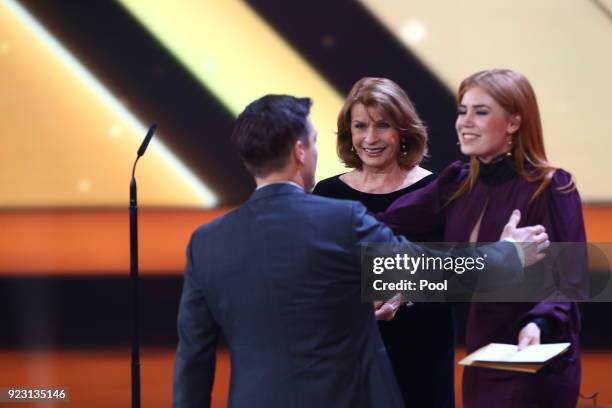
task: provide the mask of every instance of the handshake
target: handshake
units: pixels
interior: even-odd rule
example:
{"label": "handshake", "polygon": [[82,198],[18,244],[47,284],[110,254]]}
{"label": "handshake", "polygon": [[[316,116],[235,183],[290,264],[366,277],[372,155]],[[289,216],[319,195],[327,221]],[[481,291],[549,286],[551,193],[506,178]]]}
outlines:
{"label": "handshake", "polygon": [[[546,257],[544,251],[549,247],[550,243],[544,227],[540,225],[517,228],[521,218],[520,210],[514,210],[508,222],[505,226],[500,236],[500,241],[508,241],[513,243],[517,249],[518,255],[521,260],[523,267],[531,266]],[[389,321],[393,319],[398,309],[404,304],[411,305],[412,303],[403,295],[399,293],[386,301],[380,301],[374,302],[374,306],[375,316],[377,320],[382,320]]]}

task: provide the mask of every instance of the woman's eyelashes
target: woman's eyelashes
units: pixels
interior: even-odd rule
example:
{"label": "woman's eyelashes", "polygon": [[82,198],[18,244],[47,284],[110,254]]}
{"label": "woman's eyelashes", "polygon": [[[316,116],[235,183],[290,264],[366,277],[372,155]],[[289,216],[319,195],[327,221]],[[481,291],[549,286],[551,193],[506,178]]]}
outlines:
{"label": "woman's eyelashes", "polygon": [[[474,113],[479,116],[484,116],[489,114],[489,111],[487,110],[478,110],[474,111]],[[459,116],[463,116],[467,114],[467,109],[460,109],[459,108],[458,113]]]}
{"label": "woman's eyelashes", "polygon": [[[390,123],[383,121],[379,122],[374,123],[375,128],[380,129],[388,129],[392,127]],[[362,122],[354,122],[352,126],[356,129],[362,130],[368,128],[369,125]]]}

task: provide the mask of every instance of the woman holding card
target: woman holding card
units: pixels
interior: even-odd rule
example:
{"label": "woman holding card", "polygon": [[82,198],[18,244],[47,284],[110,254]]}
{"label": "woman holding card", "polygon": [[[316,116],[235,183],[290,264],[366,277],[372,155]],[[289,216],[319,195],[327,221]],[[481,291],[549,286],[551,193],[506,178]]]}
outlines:
{"label": "woman holding card", "polygon": [[[404,231],[424,231],[444,223],[444,240],[454,242],[489,242],[497,240],[511,211],[517,208],[522,212],[521,225],[543,224],[552,242],[585,242],[585,236],[580,197],[570,174],[549,164],[545,153],[540,116],[535,95],[527,79],[515,70],[497,69],[479,72],[465,79],[460,86],[457,99],[458,111],[456,126],[462,153],[470,157],[469,165],[457,162],[448,167],[436,180],[417,192],[408,194],[397,200],[379,218],[400,233]],[[535,374],[521,373],[466,366],[463,379],[463,399],[465,408],[545,407],[574,408],[577,402],[580,380],[580,355],[579,338],[581,309],[576,302],[560,301],[557,293],[550,293],[556,300],[518,303],[471,303],[466,332],[466,349],[470,353],[492,342],[516,344],[521,348],[542,342],[571,342],[571,348],[555,361]],[[554,271],[563,259],[544,259]],[[567,262],[584,262],[580,257],[574,257]]]}

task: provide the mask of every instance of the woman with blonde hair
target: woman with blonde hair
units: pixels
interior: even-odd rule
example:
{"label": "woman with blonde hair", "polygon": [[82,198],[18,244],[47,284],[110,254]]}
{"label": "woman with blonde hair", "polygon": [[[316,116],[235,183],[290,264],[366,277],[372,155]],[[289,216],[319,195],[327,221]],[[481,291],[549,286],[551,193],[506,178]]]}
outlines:
{"label": "woman with blonde hair", "polygon": [[[338,156],[351,171],[319,182],[312,193],[333,198],[357,200],[364,204],[370,212],[382,212],[395,200],[405,194],[416,191],[432,182],[436,177],[419,165],[427,152],[427,132],[410,99],[398,85],[389,79],[365,77],[354,84],[338,116],[337,143]],[[410,407],[429,408],[448,408],[454,406],[454,324],[451,306],[447,304],[421,304],[409,307],[401,306],[391,321],[379,321],[379,327],[406,405]],[[417,242],[441,240],[441,230],[430,229],[420,234],[407,230],[403,231],[407,238]]]}
{"label": "woman with blonde hair", "polygon": [[[521,209],[523,225],[541,224],[545,227],[551,242],[585,242],[585,234],[580,198],[570,173],[549,164],[545,153],[540,115],[535,94],[528,80],[517,71],[506,69],[480,71],[461,82],[457,98],[458,112],[456,128],[462,153],[470,157],[469,164],[453,163],[436,180],[417,192],[407,194],[395,202],[379,217],[398,232],[433,229],[444,223],[444,240],[452,242],[488,242],[496,240],[511,212],[516,208]],[[571,342],[570,349],[562,356],[535,374],[511,372],[466,366],[463,378],[463,399],[465,408],[547,407],[574,408],[577,402],[580,380],[580,354],[579,337],[581,309],[576,302],[543,299],[536,302],[510,303],[471,303],[466,330],[466,351],[470,353],[492,342],[518,344],[519,348],[543,342]],[[551,271],[559,267],[558,259],[544,259]],[[550,293],[550,299],[558,299],[555,293]],[[583,262],[574,258],[571,262]]]}

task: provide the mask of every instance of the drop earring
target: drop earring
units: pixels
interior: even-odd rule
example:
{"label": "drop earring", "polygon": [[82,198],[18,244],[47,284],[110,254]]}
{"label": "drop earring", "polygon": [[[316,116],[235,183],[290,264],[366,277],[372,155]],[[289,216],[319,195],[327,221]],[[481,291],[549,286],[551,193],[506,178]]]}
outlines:
{"label": "drop earring", "polygon": [[512,139],[511,139],[508,141],[509,149],[506,153],[506,157],[508,157],[508,158],[512,156]]}

